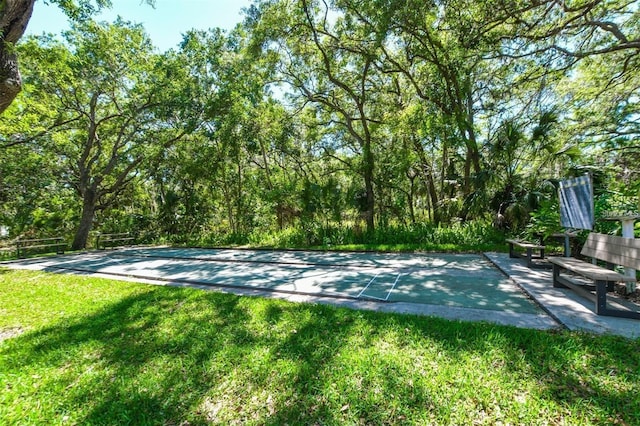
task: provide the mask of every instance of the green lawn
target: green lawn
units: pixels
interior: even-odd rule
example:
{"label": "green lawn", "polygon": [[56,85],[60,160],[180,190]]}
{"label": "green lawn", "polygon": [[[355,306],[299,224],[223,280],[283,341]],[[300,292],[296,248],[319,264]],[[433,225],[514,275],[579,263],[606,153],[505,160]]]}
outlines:
{"label": "green lawn", "polygon": [[565,332],[544,332],[478,323],[462,323],[422,317],[386,314],[231,295],[192,289],[149,286],[94,278],[0,269],[0,335],[14,335],[0,342],[0,424],[155,424],[180,425],[245,423],[256,424],[560,424],[640,424],[640,341]]}

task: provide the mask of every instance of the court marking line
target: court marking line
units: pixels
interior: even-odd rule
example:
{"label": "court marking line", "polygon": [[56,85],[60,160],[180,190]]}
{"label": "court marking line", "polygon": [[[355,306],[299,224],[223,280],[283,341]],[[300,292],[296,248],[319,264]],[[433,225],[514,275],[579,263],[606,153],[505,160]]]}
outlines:
{"label": "court marking line", "polygon": [[380,272],[378,272],[367,284],[360,292],[356,297],[356,298],[360,298],[361,296],[375,279],[379,276]]}
{"label": "court marking line", "polygon": [[382,270],[389,273],[401,271],[408,275],[415,272],[425,273],[429,275],[447,275],[442,272],[443,267],[429,266],[414,266],[374,265],[366,265],[335,263],[299,262],[271,260],[222,259],[211,258],[195,256],[194,257],[178,256],[161,255],[134,253],[130,254],[120,253],[108,253],[107,257],[116,257],[146,259],[162,259],[184,261],[196,261],[222,263],[241,264],[245,263],[258,265],[262,264],[269,265],[297,266],[303,268],[315,268],[330,269],[334,268],[355,269],[363,269]]}
{"label": "court marking line", "polygon": [[[73,261],[69,264],[47,265],[44,269],[103,275],[108,276],[160,281],[233,288],[255,292],[269,292],[349,299],[358,299],[354,294],[361,285],[356,284],[362,280],[354,280],[344,289],[328,289],[322,283],[323,277],[327,277],[334,273],[362,274],[363,268],[318,268],[313,265],[282,265],[280,269],[276,263],[269,266],[286,271],[287,276],[283,277],[260,273],[259,276],[268,280],[254,285],[234,284],[226,280],[219,281],[217,277],[194,276],[190,277],[162,277],[154,273],[154,267],[150,273],[143,273],[136,264],[140,262],[155,261],[163,262],[161,266],[166,262],[206,266],[207,259],[179,257],[173,258],[120,255],[113,252],[105,256],[101,253],[88,253],[89,265],[79,264]],[[228,267],[232,268],[243,263],[233,262],[224,263],[226,259],[217,259],[222,271]],[[303,289],[299,289],[299,280],[310,280],[314,281]],[[375,268],[368,268],[367,276],[375,272]],[[113,270],[112,267],[120,268],[125,270]],[[97,260],[106,261],[93,264]],[[294,269],[290,266],[299,266]],[[252,265],[259,262],[251,262]]]}
{"label": "court marking line", "polygon": [[397,277],[387,295],[385,299],[385,301],[389,301],[388,300],[391,294],[398,282],[400,277],[403,274],[399,273],[398,273]]}
{"label": "court marking line", "polygon": [[[390,290],[389,289],[385,298],[369,295],[362,295],[362,291],[361,293],[358,297],[362,297],[364,298],[378,300],[376,301],[388,302],[391,294],[398,282],[400,277],[403,274],[399,273],[398,273],[394,282]],[[366,290],[366,286],[365,288],[363,291]]]}
{"label": "court marking line", "polygon": [[176,278],[152,277],[137,274],[121,273],[109,271],[97,271],[92,269],[86,268],[55,266],[51,265],[42,269],[46,272],[62,272],[97,274],[103,277],[110,276],[161,282],[168,283],[178,283],[190,285],[198,285],[224,289],[225,288],[234,289],[256,294],[281,293],[285,294],[298,295],[317,297],[326,297],[336,299],[358,300],[358,296],[337,292],[326,291],[324,290],[315,292],[300,290],[291,290],[262,286],[257,287],[235,284],[225,284],[192,279]]}
{"label": "court marking line", "polygon": [[302,262],[283,261],[273,260],[257,260],[235,259],[220,259],[201,257],[187,257],[179,256],[159,255],[135,253],[136,254],[113,253],[109,253],[108,257],[144,258],[171,259],[188,261],[189,260],[195,260],[208,262],[229,263],[240,263],[261,264],[280,265],[299,266],[306,267],[308,266],[330,268],[334,267],[362,269],[392,268],[394,267],[375,265],[362,265],[354,264],[332,263]]}
{"label": "court marking line", "polygon": [[[308,289],[299,290],[297,281],[310,279],[316,281],[335,273],[342,274],[346,271],[360,275],[363,271],[368,275],[375,272],[375,268],[368,267],[366,271],[362,268],[331,268],[329,264],[324,268],[319,268],[313,265],[301,265],[297,263],[290,265],[284,264],[280,269],[287,271],[287,277],[271,277],[267,274],[258,274],[269,281],[255,285],[234,284],[227,281],[221,282],[215,282],[216,278],[196,277],[161,277],[153,273],[138,273],[136,263],[145,262],[149,260],[165,262],[204,265],[208,263],[206,259],[181,257],[171,258],[166,257],[122,256],[116,253],[111,253],[105,256],[101,253],[88,255],[93,260],[104,259],[108,265],[101,264],[95,265],[80,265],[76,263],[59,265],[51,265],[47,268],[77,272],[101,274],[149,280],[171,281],[251,290],[320,296],[324,295],[336,298],[358,299],[354,294],[361,285],[356,284],[361,280],[356,279],[349,284],[347,289],[328,289],[320,282],[311,283]],[[223,269],[237,265],[241,265],[245,262],[224,262],[228,259],[217,259],[217,263]],[[108,270],[112,267],[123,268],[126,270],[120,271]],[[268,266],[278,267],[277,262]],[[290,289],[283,289],[282,286],[290,286]],[[250,262],[251,265],[264,262]],[[379,274],[387,270],[383,267]],[[299,266],[294,269],[290,266]],[[131,269],[127,270],[130,265]]]}

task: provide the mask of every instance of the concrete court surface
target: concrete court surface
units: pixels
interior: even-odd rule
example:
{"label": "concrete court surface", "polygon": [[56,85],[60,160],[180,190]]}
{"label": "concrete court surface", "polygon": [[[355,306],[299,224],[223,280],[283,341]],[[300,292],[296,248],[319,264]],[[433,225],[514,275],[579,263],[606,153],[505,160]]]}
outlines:
{"label": "concrete court surface", "polygon": [[[550,271],[529,270],[520,259],[511,259],[505,254],[489,252],[486,256],[508,276],[492,277],[496,269],[481,255],[334,253],[291,251],[279,251],[178,249],[133,248],[22,260],[2,263],[5,267],[96,275],[145,283],[216,289],[237,294],[276,297],[298,302],[328,303],[351,308],[434,316],[455,320],[482,321],[527,328],[548,329],[564,326],[570,329],[620,335],[631,338],[640,337],[640,321],[598,316],[592,312],[592,303],[566,290],[552,288]],[[497,284],[487,287],[475,287],[469,273],[489,278],[487,282]],[[240,278],[243,285],[235,285]],[[526,298],[525,293],[536,302]]]}
{"label": "concrete court surface", "polygon": [[[127,265],[115,266],[123,270],[129,269],[136,273],[147,271],[147,277],[155,276],[155,271],[161,264],[172,272],[183,271],[168,277],[187,282],[198,282],[235,287],[240,286],[289,292],[383,301],[428,304],[534,314],[541,314],[539,307],[525,296],[504,274],[481,254],[428,254],[302,251],[298,250],[243,250],[157,247],[153,248],[135,248],[118,251],[116,255],[128,256]],[[105,264],[100,266],[101,270],[114,269]]]}

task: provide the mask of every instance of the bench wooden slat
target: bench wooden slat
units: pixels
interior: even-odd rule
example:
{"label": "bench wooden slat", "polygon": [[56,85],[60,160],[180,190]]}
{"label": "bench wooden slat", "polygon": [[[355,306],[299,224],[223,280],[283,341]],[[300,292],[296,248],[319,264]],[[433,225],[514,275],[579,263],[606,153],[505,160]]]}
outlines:
{"label": "bench wooden slat", "polygon": [[506,242],[512,244],[525,248],[541,249],[545,249],[545,246],[543,245],[536,244],[517,240],[511,239],[507,239]]}
{"label": "bench wooden slat", "polygon": [[111,244],[113,243],[122,243],[123,246],[126,243],[136,239],[128,232],[125,233],[99,234],[97,235],[96,242],[96,249],[106,249],[107,246],[114,247],[118,244]]}
{"label": "bench wooden slat", "polygon": [[67,246],[66,242],[64,242],[64,237],[49,237],[51,238],[31,239],[20,239],[16,240],[16,255],[19,259],[27,250],[36,249],[44,249],[55,248],[57,253],[62,254]]}
{"label": "bench wooden slat", "polygon": [[66,246],[66,244],[60,243],[56,244],[48,244],[30,245],[20,247],[23,249],[48,248],[46,247],[59,247]]}
{"label": "bench wooden slat", "polygon": [[595,258],[611,263],[636,269],[640,269],[640,239],[636,239],[606,235],[604,234],[591,233],[588,237],[581,254],[588,257]]}
{"label": "bench wooden slat", "polygon": [[627,277],[619,273],[575,258],[559,257],[549,257],[548,261],[572,272],[577,273],[593,280],[597,280],[621,282],[623,281],[630,282],[635,282],[636,278]]}
{"label": "bench wooden slat", "polygon": [[32,239],[20,239],[16,240],[16,244],[30,243],[35,242],[55,241],[62,241],[65,239],[61,237],[54,237],[52,238]]}
{"label": "bench wooden slat", "polygon": [[[543,267],[547,267],[549,264],[537,264],[533,262],[533,259],[544,259],[545,255],[545,246],[522,241],[513,239],[508,239],[504,240],[509,244],[509,258],[515,258],[517,257],[526,259],[527,267],[532,268]],[[524,253],[520,253],[514,250],[514,245],[525,250]],[[534,255],[534,250],[538,251],[538,255]]]}

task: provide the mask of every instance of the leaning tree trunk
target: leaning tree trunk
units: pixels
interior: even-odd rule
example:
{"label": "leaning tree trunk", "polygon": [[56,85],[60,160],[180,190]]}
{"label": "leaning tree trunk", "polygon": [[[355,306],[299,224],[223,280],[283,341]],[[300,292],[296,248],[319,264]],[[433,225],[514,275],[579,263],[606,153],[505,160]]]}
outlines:
{"label": "leaning tree trunk", "polygon": [[32,13],[35,0],[0,0],[0,37],[0,70],[0,115],[11,104],[21,89],[21,79],[19,71],[17,58],[13,51],[13,46],[20,38],[23,34],[25,30]]}
{"label": "leaning tree trunk", "polygon": [[8,52],[5,43],[0,42],[0,113],[7,109],[20,91],[21,89],[21,79],[18,67],[17,58],[15,54]]}
{"label": "leaning tree trunk", "polygon": [[96,210],[96,200],[95,191],[87,190],[83,198],[83,204],[81,217],[78,229],[77,230],[72,245],[72,250],[80,250],[86,248],[89,235],[92,228]]}

